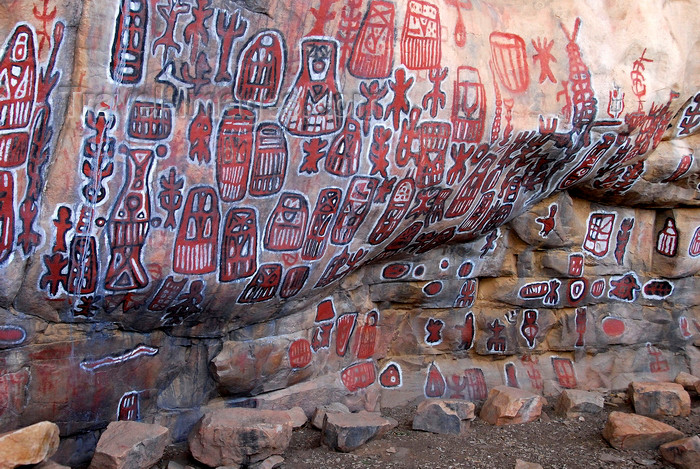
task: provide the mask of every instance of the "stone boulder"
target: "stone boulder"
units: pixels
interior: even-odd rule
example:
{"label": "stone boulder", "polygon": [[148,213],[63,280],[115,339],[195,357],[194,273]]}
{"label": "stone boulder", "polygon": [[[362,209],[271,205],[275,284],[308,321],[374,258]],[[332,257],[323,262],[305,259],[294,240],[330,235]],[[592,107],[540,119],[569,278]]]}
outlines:
{"label": "stone boulder", "polygon": [[90,465],[90,469],[147,469],[154,465],[163,455],[166,446],[170,439],[170,433],[168,429],[159,425],[142,423],[127,420],[110,423],[98,442],[95,453]]}
{"label": "stone boulder", "polygon": [[322,442],[333,450],[344,452],[353,451],[372,439],[380,437],[398,425],[397,420],[382,417],[378,412],[361,411],[357,413],[327,412],[324,419],[322,434]]}
{"label": "stone boulder", "polygon": [[515,463],[514,469],[544,469],[542,468],[544,467],[539,464],[525,461],[518,459],[516,459],[516,465]]}
{"label": "stone boulder", "polygon": [[416,411],[413,421],[412,429],[441,434],[459,434],[465,431],[469,428],[470,424],[469,420],[473,420],[475,416],[475,406],[472,402],[455,399],[429,399],[420,403]]}
{"label": "stone boulder", "polygon": [[206,413],[194,428],[188,439],[190,450],[195,459],[209,466],[246,465],[262,461],[273,455],[283,454],[289,445],[293,426],[292,420],[286,411],[280,411],[239,408],[226,408]]}
{"label": "stone boulder", "polygon": [[326,414],[326,413],[330,412],[343,413],[350,413],[350,409],[345,405],[339,402],[335,402],[327,405],[317,407],[312,417],[311,422],[313,426],[317,429],[321,430],[323,426]]}
{"label": "stone boulder", "polygon": [[0,468],[6,468],[11,469],[20,465],[35,464],[40,463],[54,454],[58,448],[59,442],[59,429],[57,425],[51,422],[45,421],[33,425],[0,435]]}
{"label": "stone boulder", "polygon": [[685,390],[690,392],[693,391],[700,394],[700,377],[695,376],[691,374],[684,372],[680,372],[676,377],[674,381],[682,386]]}
{"label": "stone boulder", "polygon": [[683,433],[671,426],[645,416],[614,411],[609,416],[602,434],[604,438],[612,447],[622,450],[653,450],[663,444],[683,437]]}
{"label": "stone boulder", "polygon": [[682,469],[696,469],[700,467],[700,436],[696,435],[690,437],[684,438],[661,445],[659,449],[662,456],[665,460]]}
{"label": "stone boulder", "polygon": [[303,426],[307,423],[308,419],[304,411],[301,407],[294,407],[286,411],[292,421],[293,429],[299,428]]}
{"label": "stone boulder", "polygon": [[676,383],[656,382],[632,382],[629,386],[628,390],[636,413],[642,415],[655,417],[670,416],[686,416],[690,415],[690,395],[684,390],[682,385]]}
{"label": "stone boulder", "polygon": [[274,469],[280,467],[284,463],[284,458],[278,455],[274,455],[262,461],[249,466],[250,469]]}
{"label": "stone boulder", "polygon": [[493,425],[503,425],[523,423],[534,421],[540,416],[543,403],[543,398],[539,395],[517,388],[505,386],[498,386],[490,390],[486,401],[483,406],[479,416],[480,418]]}
{"label": "stone boulder", "polygon": [[604,405],[604,398],[600,393],[573,389],[565,389],[560,395],[555,408],[555,412],[559,415],[569,418],[574,418],[579,416],[584,413],[593,413],[602,412]]}

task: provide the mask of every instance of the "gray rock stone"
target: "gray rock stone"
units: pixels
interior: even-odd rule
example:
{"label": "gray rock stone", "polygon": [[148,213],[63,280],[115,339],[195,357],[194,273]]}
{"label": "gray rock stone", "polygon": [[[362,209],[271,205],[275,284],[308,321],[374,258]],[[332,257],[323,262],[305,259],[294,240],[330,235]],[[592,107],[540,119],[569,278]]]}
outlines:
{"label": "gray rock stone", "polygon": [[337,451],[346,452],[353,451],[372,439],[380,437],[387,432],[397,426],[397,422],[393,419],[388,419],[383,417],[377,412],[371,412],[361,411],[357,413],[331,412],[327,412],[324,421],[322,432],[322,443]]}
{"label": "gray rock stone", "polygon": [[577,417],[584,413],[593,413],[602,412],[604,405],[604,398],[600,393],[581,390],[569,389],[565,389],[560,395],[556,405],[555,411],[559,415],[569,418]]}
{"label": "gray rock stone", "polygon": [[274,469],[280,467],[284,462],[284,458],[278,455],[274,455],[264,460],[250,466],[249,465],[250,469]]}
{"label": "gray rock stone", "polygon": [[335,402],[330,404],[318,407],[316,409],[311,420],[312,426],[320,430],[323,428],[324,421],[326,413],[330,412],[343,413],[350,413],[350,409],[345,405],[339,402]]}
{"label": "gray rock stone", "polygon": [[413,429],[442,434],[459,434],[469,428],[469,420],[474,419],[474,410],[475,406],[472,402],[454,399],[447,400],[439,399],[429,399],[420,403],[417,409],[413,421]]}
{"label": "gray rock stone", "polygon": [[283,454],[290,442],[292,431],[292,421],[287,411],[280,411],[240,408],[226,408],[207,413],[200,421],[190,434],[189,441],[190,450],[195,459],[209,466],[235,465],[256,463],[276,454]]}
{"label": "gray rock stone", "polygon": [[149,424],[131,421],[119,421],[110,423],[100,438],[90,465],[90,469],[148,469],[162,457],[166,446],[169,442],[170,434],[168,429],[159,425]]}

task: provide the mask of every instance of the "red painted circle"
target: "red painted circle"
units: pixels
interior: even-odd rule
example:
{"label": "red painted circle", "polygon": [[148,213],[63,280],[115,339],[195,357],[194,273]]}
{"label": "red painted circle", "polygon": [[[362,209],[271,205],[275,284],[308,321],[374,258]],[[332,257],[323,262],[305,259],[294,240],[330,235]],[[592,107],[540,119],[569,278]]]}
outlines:
{"label": "red painted circle", "polygon": [[611,317],[608,317],[602,320],[602,327],[605,334],[611,337],[620,337],[625,331],[625,325],[623,321],[619,319]]}

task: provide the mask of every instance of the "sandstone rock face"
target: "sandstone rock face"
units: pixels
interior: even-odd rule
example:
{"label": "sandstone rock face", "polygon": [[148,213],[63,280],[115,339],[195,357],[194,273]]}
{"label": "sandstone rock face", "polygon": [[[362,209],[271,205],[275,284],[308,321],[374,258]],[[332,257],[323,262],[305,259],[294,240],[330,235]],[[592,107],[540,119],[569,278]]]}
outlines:
{"label": "sandstone rock face", "polygon": [[287,412],[239,408],[228,408],[207,413],[198,423],[189,437],[189,445],[191,453],[199,461],[211,467],[234,465],[249,464],[261,461],[275,454],[282,454],[289,445],[292,431],[292,421]]}
{"label": "sandstone rock face", "polygon": [[658,448],[662,444],[679,439],[684,436],[681,432],[671,426],[645,416],[614,411],[610,413],[609,417],[603,430],[603,436],[613,448],[628,450],[649,450]]}
{"label": "sandstone rock face", "polygon": [[170,439],[169,430],[163,426],[130,421],[119,421],[110,423],[98,442],[96,451],[91,462],[90,469],[147,469],[160,460]]}
{"label": "sandstone rock face", "polygon": [[566,389],[623,389],[632,381],[672,381],[679,372],[700,373],[700,247],[698,18],[693,3],[641,0],[631,5],[609,2],[594,10],[576,2],[450,2],[433,0],[326,2],[265,1],[264,13],[242,1],[35,0],[0,9],[0,361],[0,433],[45,420],[57,421],[73,466],[86,464],[102,429],[112,420],[148,420],[167,426],[175,440],[184,441],[211,398],[256,408],[288,409],[300,405],[308,416],[319,406],[338,401],[357,411],[440,398],[485,401],[491,389],[503,384],[541,395],[556,395]]}
{"label": "sandstone rock face", "polygon": [[59,430],[57,425],[51,422],[44,421],[15,431],[0,435],[0,467],[10,469],[22,465],[35,464],[40,463],[53,455],[58,448],[59,442]]}
{"label": "sandstone rock face", "polygon": [[474,413],[475,406],[472,402],[458,400],[429,399],[420,403],[417,409],[413,420],[412,429],[419,430],[442,434],[460,434],[469,428],[469,420],[473,420],[475,416]]}
{"label": "sandstone rock face", "polygon": [[333,412],[327,412],[325,416],[322,431],[322,443],[337,451],[346,452],[353,451],[372,439],[381,437],[384,434],[397,426],[397,422],[393,419],[382,418],[380,413],[361,411],[357,413]]}
{"label": "sandstone rock face", "polygon": [[602,412],[604,405],[604,398],[600,393],[578,390],[565,389],[560,395],[557,401],[555,412],[568,418],[577,417],[585,413],[593,413]]}
{"label": "sandstone rock face", "polygon": [[533,393],[519,389],[503,386],[497,386],[490,391],[488,397],[481,410],[479,417],[492,425],[503,425],[525,423],[535,420],[540,416],[543,403],[542,397]]}
{"label": "sandstone rock face", "polygon": [[677,467],[683,469],[690,469],[700,467],[700,436],[695,435],[691,437],[684,438],[661,445],[659,449],[661,454],[665,460]]}
{"label": "sandstone rock face", "polygon": [[674,383],[638,382],[632,382],[629,386],[629,391],[635,411],[638,414],[655,417],[668,416],[686,416],[690,415],[690,397],[680,384]]}

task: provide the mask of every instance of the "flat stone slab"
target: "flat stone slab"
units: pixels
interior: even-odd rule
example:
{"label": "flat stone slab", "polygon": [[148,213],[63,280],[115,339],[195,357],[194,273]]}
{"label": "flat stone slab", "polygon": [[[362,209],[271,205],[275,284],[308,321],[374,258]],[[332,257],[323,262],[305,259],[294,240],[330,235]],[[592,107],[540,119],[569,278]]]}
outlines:
{"label": "flat stone slab", "polygon": [[662,456],[665,460],[682,469],[695,469],[700,468],[700,436],[696,435],[690,437],[684,438],[661,445],[659,449]]}
{"label": "flat stone slab", "polygon": [[418,430],[441,434],[459,434],[468,429],[470,424],[468,421],[474,419],[474,412],[475,406],[472,402],[455,399],[428,399],[420,403],[414,416],[412,428]]}
{"label": "flat stone slab", "polygon": [[372,439],[380,437],[391,429],[395,428],[398,424],[394,419],[382,417],[378,412],[373,412],[361,411],[357,413],[331,412],[327,412],[324,421],[322,432],[322,442],[336,451],[347,452],[353,451]]}
{"label": "flat stone slab", "polygon": [[635,413],[652,417],[675,416],[686,416],[690,415],[690,397],[681,384],[664,382],[632,382],[629,386],[628,391],[634,407]]}
{"label": "flat stone slab", "polygon": [[524,423],[536,420],[541,414],[543,399],[540,395],[536,394],[517,388],[505,386],[498,386],[491,389],[479,415],[480,418],[493,425],[503,425]]}
{"label": "flat stone slab", "polygon": [[239,408],[226,408],[206,413],[192,431],[188,440],[191,453],[199,461],[211,467],[234,465],[249,465],[266,459],[271,456],[283,454],[289,445],[292,433],[293,423],[287,411],[281,411]]}
{"label": "flat stone slab", "polygon": [[90,465],[90,469],[148,469],[160,460],[170,439],[170,433],[168,428],[158,425],[125,420],[110,423],[100,438]]}
{"label": "flat stone slab", "polygon": [[645,416],[621,412],[613,411],[609,416],[602,434],[611,446],[617,449],[630,450],[649,450],[656,449],[663,444],[684,437],[683,433],[671,426]]}
{"label": "flat stone slab", "polygon": [[569,418],[574,418],[586,413],[594,413],[601,412],[604,407],[604,397],[601,393],[572,389],[566,389],[560,394],[554,411],[559,415]]}
{"label": "flat stone slab", "polygon": [[317,407],[315,410],[311,420],[312,426],[317,429],[322,430],[325,417],[327,412],[346,413],[350,413],[349,409],[346,405],[339,402],[335,402],[333,403]]}

